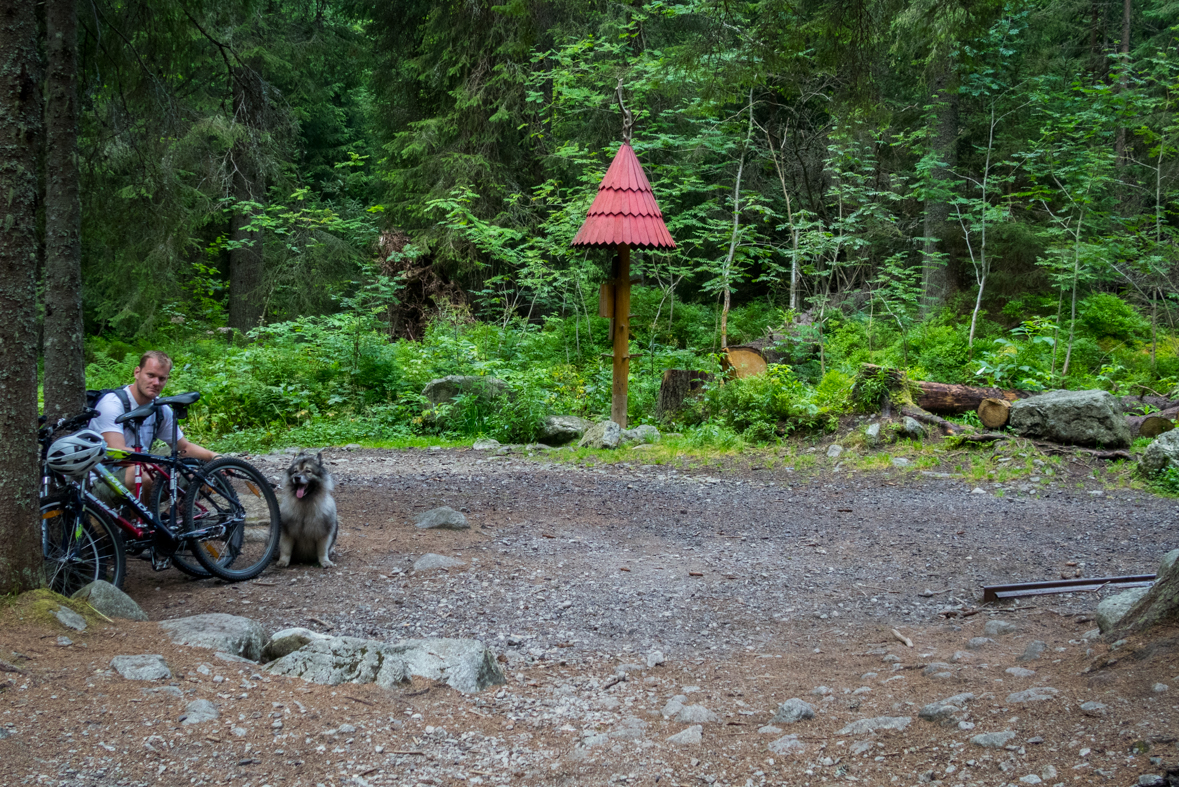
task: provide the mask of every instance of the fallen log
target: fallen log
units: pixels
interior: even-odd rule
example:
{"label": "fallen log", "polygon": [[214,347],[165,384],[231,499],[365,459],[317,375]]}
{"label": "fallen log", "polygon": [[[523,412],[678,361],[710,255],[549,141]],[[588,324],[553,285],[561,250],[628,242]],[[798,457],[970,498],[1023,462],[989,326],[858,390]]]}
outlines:
{"label": "fallen log", "polygon": [[924,381],[913,381],[914,385],[920,387],[921,393],[915,402],[925,410],[943,415],[957,415],[972,411],[977,412],[983,401],[989,399],[1011,402],[1032,396],[1032,392],[1018,390],[978,387],[955,384],[947,384]]}
{"label": "fallen log", "polygon": [[958,435],[970,431],[970,427],[955,424],[914,405],[906,405],[901,407],[899,411],[901,415],[910,417],[922,423],[936,427],[945,435]]}
{"label": "fallen log", "polygon": [[978,406],[977,413],[984,426],[993,429],[1003,428],[1009,420],[1011,404],[1007,399],[985,398]]}
{"label": "fallen log", "polygon": [[1147,437],[1153,439],[1166,432],[1173,430],[1176,427],[1172,420],[1158,415],[1151,415],[1145,417],[1138,429],[1138,436]]}
{"label": "fallen log", "polygon": [[[1172,423],[1179,418],[1179,407],[1172,407],[1150,415],[1126,415],[1126,420],[1133,437],[1144,436],[1153,438],[1169,429],[1164,428],[1166,423]],[[1143,431],[1147,421],[1151,421],[1152,426]],[[1150,434],[1151,430],[1161,428],[1161,431]]]}

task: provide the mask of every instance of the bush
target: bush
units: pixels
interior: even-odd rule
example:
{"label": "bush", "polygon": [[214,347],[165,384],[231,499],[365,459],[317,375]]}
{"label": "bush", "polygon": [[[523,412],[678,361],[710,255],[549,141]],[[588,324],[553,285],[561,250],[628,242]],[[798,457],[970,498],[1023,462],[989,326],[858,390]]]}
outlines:
{"label": "bush", "polygon": [[1096,293],[1087,297],[1080,303],[1078,311],[1078,322],[1083,331],[1094,339],[1110,338],[1128,342],[1144,339],[1150,335],[1150,323],[1138,313],[1136,309],[1115,295],[1108,293]]}

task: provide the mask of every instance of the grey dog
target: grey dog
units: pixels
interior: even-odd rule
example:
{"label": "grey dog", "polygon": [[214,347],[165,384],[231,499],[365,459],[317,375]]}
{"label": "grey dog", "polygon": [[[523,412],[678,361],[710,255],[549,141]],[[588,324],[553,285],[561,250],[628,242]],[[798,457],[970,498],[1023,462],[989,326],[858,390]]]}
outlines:
{"label": "grey dog", "polygon": [[279,546],[280,554],[277,565],[281,567],[288,566],[293,559],[299,562],[317,562],[324,568],[333,566],[330,556],[338,531],[336,504],[332,495],[334,482],[322,459],[322,452],[314,455],[305,452],[299,454],[285,472],[283,482],[278,494],[282,528]]}

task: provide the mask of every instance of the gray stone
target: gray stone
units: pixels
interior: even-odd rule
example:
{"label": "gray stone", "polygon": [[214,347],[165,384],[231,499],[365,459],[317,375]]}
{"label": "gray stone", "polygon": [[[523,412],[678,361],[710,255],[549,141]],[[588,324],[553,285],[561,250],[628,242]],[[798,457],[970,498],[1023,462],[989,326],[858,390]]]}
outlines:
{"label": "gray stone", "polygon": [[842,446],[838,444],[831,444],[826,452],[827,457],[835,459],[840,457],[844,450]]}
{"label": "gray stone", "polygon": [[1020,778],[1019,782],[1023,784],[1038,784],[1042,783],[1042,779],[1037,775],[1033,774],[1029,774]]}
{"label": "gray stone", "polygon": [[651,444],[659,442],[661,435],[658,429],[654,426],[647,424],[643,424],[630,429],[622,430],[620,434],[620,445],[625,445],[634,443],[641,444]]}
{"label": "gray stone", "polygon": [[452,375],[430,381],[422,391],[422,395],[434,406],[451,402],[461,394],[473,394],[488,402],[509,393],[508,385],[498,378],[487,376],[466,376]]}
{"label": "gray stone", "polygon": [[472,446],[473,450],[484,451],[494,450],[501,447],[501,443],[497,440],[490,438],[480,438],[482,439],[475,440]]}
{"label": "gray stone", "polygon": [[773,753],[779,755],[800,754],[805,752],[806,748],[804,743],[798,740],[797,735],[787,735],[773,741],[768,744],[768,749]]}
{"label": "gray stone", "polygon": [[184,714],[181,715],[180,720],[183,724],[190,725],[215,720],[219,718],[219,711],[216,706],[211,701],[204,699],[199,699],[189,703],[186,707]]}
{"label": "gray stone", "polygon": [[394,644],[351,637],[332,637],[324,640],[313,640],[301,648],[268,665],[266,669],[272,673],[297,677],[317,684],[336,685],[343,683],[374,683],[385,688],[407,681],[413,675],[444,682],[463,693],[472,693],[507,682],[494,654],[475,639],[446,639],[404,640]]}
{"label": "gray stone", "polygon": [[170,679],[172,674],[161,655],[137,655],[133,656],[117,656],[112,659],[111,666],[124,678],[130,680],[153,680]]}
{"label": "gray stone", "polygon": [[1025,678],[1034,676],[1037,673],[1033,670],[1020,667],[1010,667],[1005,670],[1005,673],[1018,678]]}
{"label": "gray stone", "polygon": [[257,622],[244,617],[220,613],[211,613],[160,622],[160,626],[175,644],[212,649],[255,661],[260,659],[263,647],[269,638],[268,632]]}
{"label": "gray stone", "polygon": [[125,593],[111,583],[99,579],[86,585],[73,594],[72,598],[85,601],[97,611],[108,617],[142,621],[147,621],[148,617],[138,604]]}
{"label": "gray stone", "polygon": [[967,643],[967,648],[971,650],[977,650],[994,643],[994,640],[987,637],[973,637]]}
{"label": "gray stone", "polygon": [[465,566],[465,562],[454,558],[434,553],[428,553],[417,559],[413,565],[414,571],[422,571],[455,568]]}
{"label": "gray stone", "polygon": [[868,439],[869,443],[874,445],[879,442],[881,426],[880,422],[873,422],[866,427],[865,432],[866,436]]}
{"label": "gray stone", "polygon": [[1103,634],[1111,630],[1139,600],[1149,592],[1149,586],[1129,589],[1105,599],[1098,604],[1095,619],[1099,629]]}
{"label": "gray stone", "polygon": [[73,641],[69,638],[65,636],[58,636],[56,640],[56,644],[60,647],[67,647],[73,645]]}
{"label": "gray stone", "polygon": [[1003,748],[1010,741],[1015,738],[1016,733],[1009,730],[1007,731],[981,734],[974,736],[970,739],[971,743],[984,748]]}
{"label": "gray stone", "polygon": [[1175,549],[1165,554],[1161,559],[1156,573],[1158,577],[1162,577],[1171,570],[1171,568],[1179,559],[1179,549]]}
{"label": "gray stone", "polygon": [[1052,391],[1012,403],[1008,426],[1020,436],[1066,444],[1110,448],[1129,447],[1132,437],[1122,410],[1116,398],[1106,391],[1088,390],[1084,391]]}
{"label": "gray stone", "polygon": [[539,442],[553,446],[566,444],[581,438],[591,425],[591,421],[574,416],[548,416],[544,421],[540,430]]}
{"label": "gray stone", "polygon": [[1022,691],[1009,694],[1006,699],[1008,704],[1048,701],[1054,699],[1059,692],[1055,688],[1047,687],[1036,687]]}
{"label": "gray stone", "polygon": [[949,664],[941,662],[933,662],[924,667],[922,671],[925,676],[930,677],[946,671],[952,670],[952,666]]}
{"label": "gray stone", "polygon": [[780,705],[771,719],[771,723],[794,723],[801,720],[814,718],[815,713],[813,707],[801,699],[793,698],[787,700]]}
{"label": "gray stone", "polygon": [[464,530],[471,528],[465,516],[460,512],[449,507],[443,506],[426,511],[415,519],[415,526],[420,529]]}
{"label": "gray stone", "polygon": [[647,668],[653,668],[664,663],[665,659],[663,652],[658,650],[654,650],[649,652],[646,659]]}
{"label": "gray stone", "polygon": [[718,721],[717,715],[702,705],[698,704],[682,706],[675,716],[675,720],[682,723],[694,724],[711,723]]}
{"label": "gray stone", "polygon": [[876,742],[872,740],[862,740],[853,742],[849,748],[852,753],[856,755],[860,755],[866,753],[876,746]]}
{"label": "gray stone", "polygon": [[836,734],[841,735],[853,735],[871,732],[878,730],[905,730],[912,721],[911,717],[876,717],[856,721],[846,725]]}
{"label": "gray stone", "polygon": [[1166,787],[1169,783],[1168,779],[1158,774],[1145,774],[1138,777],[1137,783],[1138,787]]}
{"label": "gray stone", "polygon": [[597,449],[615,449],[620,445],[622,428],[616,423],[608,420],[594,424],[587,430],[578,442],[578,447],[585,447]]}
{"label": "gray stone", "polygon": [[1047,648],[1046,642],[1033,640],[1026,647],[1024,653],[1017,658],[1017,662],[1026,662],[1039,659]]}
{"label": "gray stone", "polygon": [[70,629],[81,632],[86,630],[87,624],[84,618],[76,612],[66,607],[59,607],[53,614],[56,619],[64,626]]}
{"label": "gray stone", "polygon": [[1018,626],[1013,623],[1002,620],[988,620],[984,627],[984,634],[989,637],[1003,636],[1018,631]]}
{"label": "gray stone", "polygon": [[1162,471],[1170,467],[1179,467],[1179,430],[1173,430],[1160,435],[1148,445],[1146,449],[1139,457],[1139,467],[1142,472],[1151,475]]}
{"label": "gray stone", "polygon": [[832,694],[833,690],[828,687],[824,686],[817,686],[810,691],[810,694],[818,696],[823,696]]}
{"label": "gray stone", "polygon": [[895,457],[890,460],[892,466],[899,468],[907,467],[911,465],[911,461],[909,459],[902,457]]}
{"label": "gray stone", "polygon": [[699,744],[702,740],[702,727],[699,725],[693,725],[678,733],[667,738],[667,742],[683,745]]}
{"label": "gray stone", "polygon": [[927,435],[927,429],[919,422],[910,416],[905,416],[902,422],[900,431],[906,438],[916,440],[923,440]]}
{"label": "gray stone", "polygon": [[763,734],[779,734],[782,732],[781,728],[771,725],[766,725],[758,728],[758,733]]}
{"label": "gray stone", "polygon": [[660,712],[665,717],[670,717],[679,713],[687,699],[686,695],[680,695],[671,697]]}
{"label": "gray stone", "polygon": [[1160,682],[1156,683],[1152,686],[1152,691],[1155,693],[1164,693],[1169,690],[1169,686]]}
{"label": "gray stone", "polygon": [[275,632],[269,639],[263,648],[261,655],[261,661],[268,662],[281,658],[299,649],[314,640],[329,639],[329,635],[316,632],[300,627],[294,627]]}
{"label": "gray stone", "polygon": [[1082,703],[1080,707],[1083,713],[1090,716],[1100,716],[1104,714],[1107,705],[1094,701],[1087,701],[1089,702]]}
{"label": "gray stone", "polygon": [[922,719],[948,726],[955,726],[965,719],[965,705],[974,699],[974,695],[970,693],[962,693],[928,704],[921,709],[918,715]]}

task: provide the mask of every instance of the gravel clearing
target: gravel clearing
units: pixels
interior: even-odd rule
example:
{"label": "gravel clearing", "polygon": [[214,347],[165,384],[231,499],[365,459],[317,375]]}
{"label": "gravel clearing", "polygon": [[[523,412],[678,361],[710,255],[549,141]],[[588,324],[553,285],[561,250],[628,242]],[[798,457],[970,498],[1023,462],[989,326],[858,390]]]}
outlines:
{"label": "gravel clearing", "polygon": [[[289,628],[388,641],[433,637],[476,638],[498,654],[509,684],[469,696],[421,677],[390,690],[371,685],[315,685],[171,641],[155,622],[92,623],[82,631],[0,610],[0,783],[64,785],[486,785],[801,785],[850,780],[871,784],[1064,784],[1128,784],[1178,765],[1179,692],[1153,689],[1179,682],[1178,632],[1117,647],[1086,637],[1101,592],[1027,598],[977,612],[983,584],[1151,572],[1164,552],[1179,545],[1175,501],[1125,489],[1105,489],[1080,462],[1048,481],[998,488],[911,465],[861,473],[830,470],[839,458],[802,473],[747,454],[701,470],[632,461],[600,467],[559,462],[546,452],[496,453],[459,450],[328,450],[342,523],[335,568],[273,568],[247,584],[194,581],[131,558],[126,589],[153,621],[213,612],[250,617],[271,632]],[[110,665],[117,656],[160,655],[167,677],[128,681]],[[464,515],[469,530],[419,529],[421,514],[445,506]],[[813,717],[770,723],[786,701],[813,708]],[[270,476],[278,477],[289,456],[250,457]]]}

